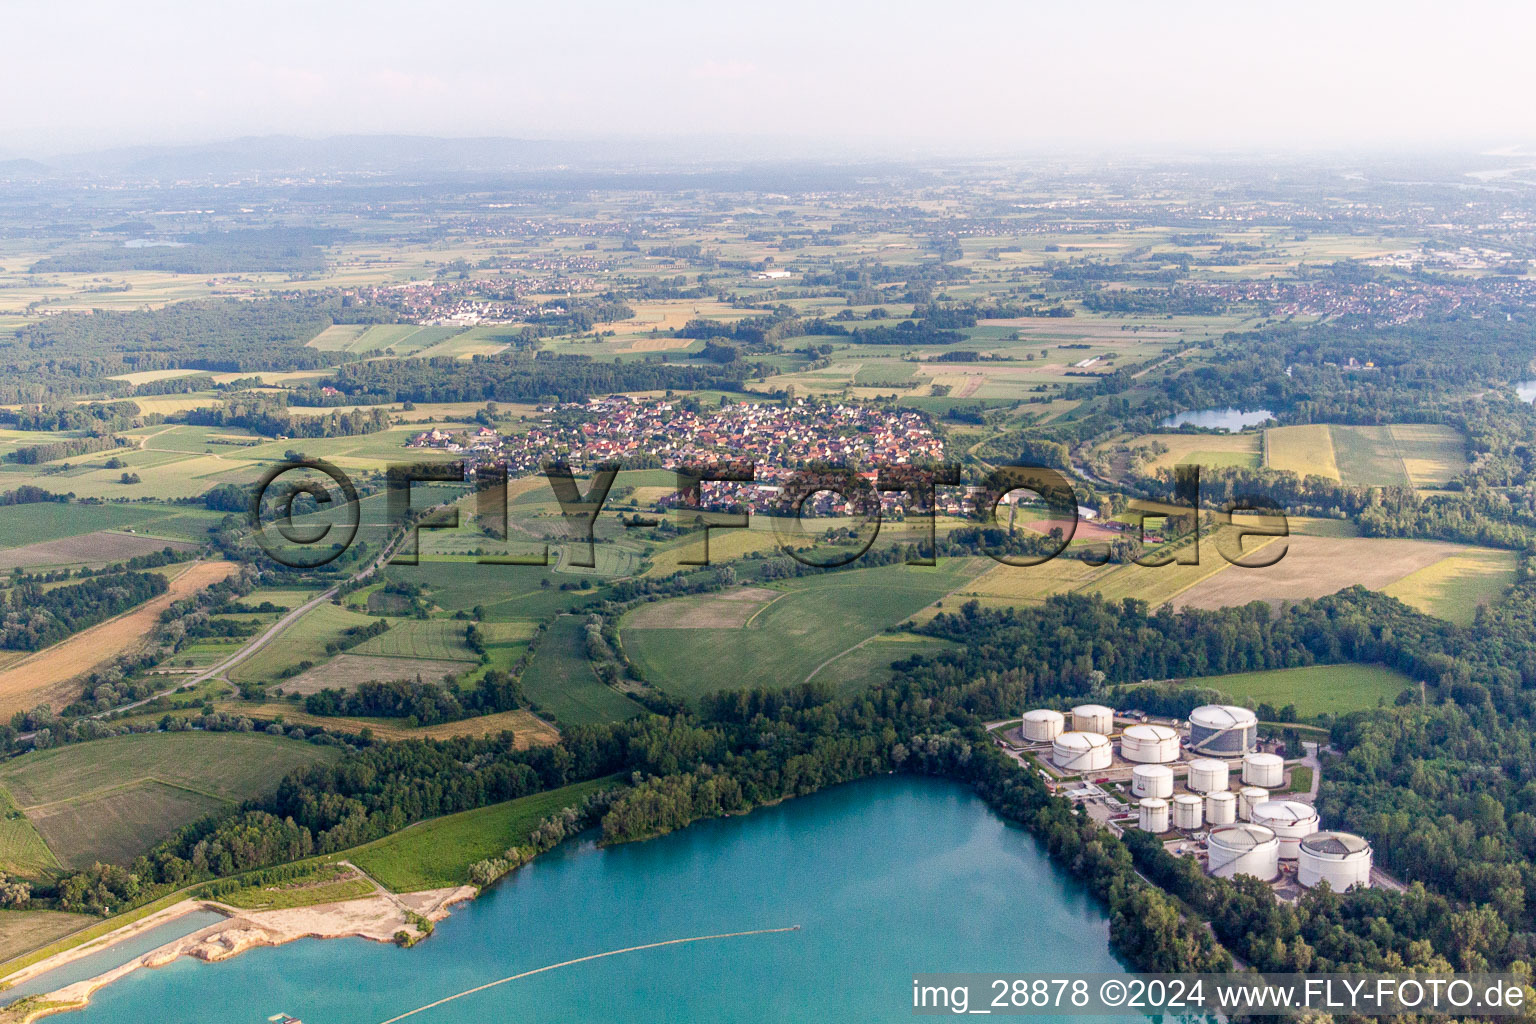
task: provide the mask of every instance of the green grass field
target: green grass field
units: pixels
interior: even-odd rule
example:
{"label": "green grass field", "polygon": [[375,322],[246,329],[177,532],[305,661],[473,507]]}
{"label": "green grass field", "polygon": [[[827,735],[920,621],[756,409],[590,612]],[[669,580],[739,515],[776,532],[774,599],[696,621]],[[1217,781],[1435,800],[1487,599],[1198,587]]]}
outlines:
{"label": "green grass field", "polygon": [[63,505],[51,503],[0,506],[0,547],[14,547],[73,537],[105,529],[133,528],[136,532],[187,539],[205,539],[207,526],[216,524],[220,516],[200,514],[182,507],[156,504],[101,504],[71,503]]}
{"label": "green grass field", "polygon": [[585,654],[584,620],[577,616],[564,615],[557,618],[544,637],[536,654],[521,678],[523,689],[542,714],[554,717],[560,725],[597,724],[630,718],[642,713],[644,709],[634,701],[598,680]]}
{"label": "green grass field", "polygon": [[850,694],[889,679],[892,662],[916,656],[929,656],[954,647],[952,643],[939,639],[904,633],[879,635],[863,645],[847,652],[828,663],[814,676],[814,681],[831,686],[838,695]]}
{"label": "green grass field", "polygon": [[468,622],[445,619],[396,619],[390,621],[390,630],[352,649],[352,654],[416,659],[473,661],[477,656],[465,645],[464,635]]}
{"label": "green grass field", "polygon": [[372,618],[325,602],[306,613],[248,659],[231,670],[230,677],[237,681],[269,681],[277,678],[282,671],[306,661],[318,664],[328,659],[325,649],[326,642],[338,640],[347,628],[370,625]]}
{"label": "green grass field", "polygon": [[615,784],[611,779],[585,782],[499,804],[427,821],[348,853],[348,859],[392,891],[407,892],[469,884],[469,868],[478,861],[498,856],[508,848],[526,842],[529,834],[541,820],[565,807],[579,805],[589,794]]}
{"label": "green grass field", "polygon": [[59,863],[31,822],[16,806],[4,789],[0,788],[0,851],[0,870],[24,878],[42,878],[60,869]]}
{"label": "green grass field", "polygon": [[1354,486],[1409,486],[1410,482],[1404,464],[1402,455],[1389,427],[1379,426],[1332,425],[1328,428],[1332,438],[1334,454],[1342,483]]}
{"label": "green grass field", "polygon": [[719,689],[776,688],[802,683],[856,645],[898,623],[969,580],[982,567],[968,559],[952,559],[934,567],[896,565],[823,574],[774,585],[784,595],[760,607],[742,628],[625,628],[622,635],[626,649],[654,686],[679,697],[694,698]]}
{"label": "green grass field", "polygon": [[241,909],[258,910],[290,909],[361,898],[374,894],[378,889],[367,879],[342,865],[326,864],[294,879],[268,886],[251,886],[218,897],[218,902]]}
{"label": "green grass field", "polygon": [[97,858],[121,861],[141,853],[179,827],[212,812],[272,790],[288,771],[338,756],[332,749],[261,734],[186,732],[136,735],[89,742],[28,754],[0,767],[0,783],[29,819],[60,864],[76,867]]}
{"label": "green grass field", "polygon": [[1389,705],[1403,690],[1414,687],[1413,680],[1398,671],[1379,665],[1340,664],[1234,674],[1187,680],[1189,685],[1214,689],[1236,703],[1251,707],[1266,703],[1277,709],[1293,704],[1303,718],[1326,713],[1342,713],[1373,708],[1381,701]]}
{"label": "green grass field", "polygon": [[385,570],[384,577],[422,585],[430,591],[430,598],[439,607],[450,612],[483,606],[486,621],[540,620],[600,597],[604,590],[601,580],[592,578],[590,590],[561,590],[561,585],[581,582],[570,575],[553,572],[553,568],[483,564],[470,560],[431,560],[424,558],[418,566],[392,566]]}

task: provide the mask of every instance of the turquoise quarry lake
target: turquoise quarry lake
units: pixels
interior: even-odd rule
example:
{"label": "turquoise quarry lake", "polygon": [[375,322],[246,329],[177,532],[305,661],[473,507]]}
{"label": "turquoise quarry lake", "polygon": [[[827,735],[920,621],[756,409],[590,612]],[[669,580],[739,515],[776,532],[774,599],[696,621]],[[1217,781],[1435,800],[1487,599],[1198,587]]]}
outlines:
{"label": "turquoise quarry lake", "polygon": [[258,1024],[281,1010],[312,1024],[374,1024],[451,994],[526,970],[608,950],[682,937],[799,925],[801,930],[644,950],[563,968],[485,991],[411,1017],[411,1024],[481,1024],[490,1020],[544,1022],[911,1021],[911,978],[916,972],[1013,971],[1117,972],[1123,969],[1109,951],[1105,913],[1052,864],[1030,835],[1003,823],[967,788],[941,781],[896,776],[850,784],[732,819],[707,822],[653,841],[600,850],[591,843],[571,843],[541,858],[471,904],[461,905],[425,943],[409,950],[358,940],[306,940],[209,965],[184,958],[164,968],[138,971],[95,994],[89,1009],[57,1019],[82,1024]]}

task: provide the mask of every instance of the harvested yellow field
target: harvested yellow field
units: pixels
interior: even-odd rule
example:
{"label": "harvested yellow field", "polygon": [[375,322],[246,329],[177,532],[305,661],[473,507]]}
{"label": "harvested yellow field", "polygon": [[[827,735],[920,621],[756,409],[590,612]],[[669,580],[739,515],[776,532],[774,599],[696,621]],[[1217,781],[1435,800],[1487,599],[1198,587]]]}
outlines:
{"label": "harvested yellow field", "polygon": [[1255,433],[1232,434],[1150,434],[1137,436],[1126,444],[1133,449],[1147,447],[1155,443],[1168,450],[1157,455],[1144,465],[1143,473],[1183,464],[1191,464],[1209,468],[1220,468],[1230,466],[1256,466],[1260,457],[1261,437]]}
{"label": "harvested yellow field", "polygon": [[687,300],[671,302],[663,301],[633,303],[635,315],[632,319],[596,324],[595,330],[614,330],[624,334],[655,329],[673,331],[682,328],[690,320],[700,318],[728,321],[741,319],[750,312],[716,301]]}
{"label": "harvested yellow field", "polygon": [[198,374],[204,372],[199,370],[174,368],[157,370],[141,371],[117,375],[107,378],[114,380],[120,380],[134,386],[157,381]]}
{"label": "harvested yellow field", "polygon": [[645,337],[636,340],[627,347],[618,351],[632,353],[679,350],[688,348],[696,339],[667,337]]}
{"label": "harvested yellow field", "polygon": [[1273,470],[1293,472],[1303,477],[1316,475],[1340,481],[1330,427],[1324,423],[1274,428],[1265,431],[1265,451],[1268,467]]}
{"label": "harvested yellow field", "polygon": [[1201,582],[1180,594],[1173,604],[1177,610],[1186,607],[1209,609],[1237,606],[1261,599],[1277,607],[1282,603],[1326,596],[1356,584],[1382,591],[1413,573],[1447,558],[1477,550],[1440,541],[1387,538],[1334,537],[1299,534],[1288,537],[1285,557],[1270,567],[1250,569],[1235,569]]}
{"label": "harvested yellow field", "polygon": [[393,741],[412,739],[445,739],[494,735],[505,730],[514,732],[516,749],[553,745],[561,738],[558,729],[553,725],[522,709],[412,729],[394,721],[309,715],[278,704],[237,701],[220,701],[216,706],[221,710],[244,715],[253,719],[269,720],[281,717],[285,723],[321,727],[355,734],[368,727],[377,738]]}
{"label": "harvested yellow field", "polygon": [[[1202,536],[1197,563],[1188,565],[1173,563],[1161,566],[1116,563],[1095,567],[1074,558],[1060,557],[1039,565],[1018,567],[999,564],[951,596],[962,602],[973,598],[988,607],[1037,605],[1053,595],[1071,592],[1100,595],[1113,602],[1132,597],[1157,607],[1208,579],[1233,567],[1222,555],[1223,550],[1237,558],[1235,530],[1229,539],[1220,531]],[[1241,556],[1246,559],[1276,539],[1255,537],[1246,541]]]}
{"label": "harvested yellow field", "polygon": [[1469,548],[1409,574],[1385,588],[1384,592],[1425,613],[1465,626],[1473,622],[1477,608],[1497,601],[1516,580],[1516,556],[1512,551],[1477,548]]}
{"label": "harvested yellow field", "polygon": [[219,404],[220,398],[211,394],[203,397],[178,396],[170,397],[142,397],[133,399],[141,414],[147,415],[157,413],[164,415],[169,415],[194,409],[214,407]]}
{"label": "harvested yellow field", "polygon": [[960,603],[973,598],[986,607],[1039,604],[1052,595],[1076,590],[1102,577],[1109,571],[1107,567],[1092,567],[1077,559],[1061,557],[1036,566],[1015,566],[997,564],[951,596]]}
{"label": "harvested yellow field", "polygon": [[[709,532],[708,547],[710,563],[721,563],[742,557],[753,552],[772,552],[778,549],[778,539],[772,529],[716,529]],[[663,576],[694,567],[682,564],[682,558],[702,559],[704,550],[703,533],[657,551],[651,556],[652,566],[644,575],[649,576]]]}
{"label": "harvested yellow field", "polygon": [[1449,426],[1434,424],[1397,424],[1390,427],[1391,435],[1401,453],[1403,465],[1414,488],[1437,487],[1466,471],[1468,467],[1465,441],[1458,431]]}
{"label": "harvested yellow field", "polygon": [[38,652],[0,671],[0,714],[7,718],[16,711],[26,711],[46,702],[59,709],[79,696],[74,680],[94,667],[136,647],[154,630],[163,611],[173,603],[231,575],[237,568],[232,562],[194,562],[172,580],[168,592],[118,617],[85,630],[53,646]]}

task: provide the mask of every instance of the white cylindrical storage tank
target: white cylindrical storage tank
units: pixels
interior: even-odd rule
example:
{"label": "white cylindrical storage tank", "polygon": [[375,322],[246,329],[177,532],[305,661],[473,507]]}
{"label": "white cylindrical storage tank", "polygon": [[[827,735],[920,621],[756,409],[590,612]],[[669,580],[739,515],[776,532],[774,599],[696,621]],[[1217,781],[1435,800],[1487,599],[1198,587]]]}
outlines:
{"label": "white cylindrical storage tank", "polygon": [[1194,709],[1189,716],[1190,735],[1187,745],[1191,751],[1200,754],[1235,757],[1253,750],[1256,744],[1257,732],[1257,719],[1253,712],[1245,708],[1226,705],[1206,705]]}
{"label": "white cylindrical storage tank", "polygon": [[1141,764],[1133,768],[1131,783],[1132,794],[1138,797],[1167,798],[1172,796],[1174,784],[1174,775],[1172,769],[1160,764]]}
{"label": "white cylindrical storage tank", "polygon": [[1142,830],[1158,834],[1169,831],[1169,811],[1167,801],[1157,798],[1145,798],[1140,801],[1138,825]]}
{"label": "white cylindrical storage tank", "polygon": [[1313,888],[1325,880],[1334,892],[1342,892],[1354,886],[1369,888],[1372,862],[1372,849],[1368,841],[1359,836],[1341,832],[1324,831],[1314,833],[1299,841],[1297,880],[1304,887]]}
{"label": "white cylindrical storage tank", "polygon": [[1174,797],[1173,802],[1173,823],[1175,828],[1187,830],[1193,830],[1201,827],[1203,820],[1203,802],[1200,797],[1188,794],[1181,794]]}
{"label": "white cylindrical storage tank", "polygon": [[1249,875],[1267,882],[1278,876],[1279,841],[1269,828],[1252,824],[1237,824],[1211,830],[1207,842],[1208,871],[1214,876],[1226,878],[1239,874]]}
{"label": "white cylindrical storage tank", "polygon": [[1253,786],[1244,786],[1238,791],[1239,809],[1239,816],[1246,821],[1253,821],[1253,808],[1268,801],[1270,797],[1268,790]]}
{"label": "white cylindrical storage tank", "polygon": [[1201,793],[1209,793],[1227,790],[1229,783],[1229,768],[1224,762],[1211,759],[1198,759],[1189,762],[1187,784],[1190,790]]}
{"label": "white cylindrical storage tank", "polygon": [[1208,794],[1205,799],[1204,813],[1207,824],[1213,826],[1233,824],[1236,820],[1237,810],[1237,794],[1223,790]]}
{"label": "white cylindrical storage tank", "polygon": [[1062,713],[1047,709],[1037,709],[1026,712],[1022,717],[1021,731],[1023,738],[1030,742],[1053,742],[1065,729],[1065,720]]}
{"label": "white cylindrical storage tank", "polygon": [[1180,746],[1178,733],[1174,729],[1160,725],[1134,725],[1125,729],[1121,736],[1121,756],[1128,761],[1146,764],[1159,764],[1172,762],[1178,758]]}
{"label": "white cylindrical storage tank", "polygon": [[1054,764],[1065,771],[1077,772],[1103,770],[1109,768],[1112,762],[1112,747],[1108,737],[1098,733],[1070,731],[1061,733],[1053,742],[1052,759]]}
{"label": "white cylindrical storage tank", "polygon": [[1316,811],[1312,806],[1295,801],[1285,800],[1272,800],[1253,807],[1253,822],[1271,829],[1280,841],[1280,860],[1295,860],[1298,856],[1298,847],[1302,839],[1318,831],[1319,821]]}
{"label": "white cylindrical storage tank", "polygon": [[1073,731],[1109,735],[1113,730],[1113,710],[1106,706],[1094,704],[1086,704],[1072,708]]}
{"label": "white cylindrical storage tank", "polygon": [[1284,779],[1284,760],[1279,756],[1271,753],[1255,752],[1244,755],[1242,769],[1242,780],[1245,785],[1272,789],[1282,787]]}

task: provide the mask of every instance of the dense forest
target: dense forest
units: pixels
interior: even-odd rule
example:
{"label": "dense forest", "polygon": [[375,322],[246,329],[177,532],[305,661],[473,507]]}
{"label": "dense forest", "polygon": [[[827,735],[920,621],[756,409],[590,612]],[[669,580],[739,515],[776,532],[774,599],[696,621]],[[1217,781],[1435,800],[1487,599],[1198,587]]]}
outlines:
{"label": "dense forest", "polygon": [[82,246],[40,259],[30,268],[33,274],[62,273],[120,273],[126,271],[155,271],[188,274],[216,274],[248,272],[314,273],[324,270],[326,264],[321,247],[335,244],[349,235],[344,231],[314,228],[274,227],[209,232],[135,244],[123,242]]}
{"label": "dense forest", "polygon": [[131,392],[132,385],[108,377],[147,370],[196,369],[218,374],[321,369],[351,358],[347,353],[323,352],[306,346],[306,342],[335,323],[394,322],[395,313],[364,306],[342,306],[337,298],[303,295],[287,298],[251,301],[211,300],[181,302],[151,310],[70,312],[26,323],[17,329],[14,339],[0,339],[0,403],[38,402],[40,395],[64,397],[100,391]]}
{"label": "dense forest", "polygon": [[35,582],[20,582],[9,591],[0,610],[0,648],[37,651],[168,591],[168,582],[162,574],[149,572],[124,572],[94,577],[79,583],[45,589]]}
{"label": "dense forest", "polygon": [[735,391],[756,371],[746,363],[678,363],[655,359],[627,362],[596,362],[587,357],[541,353],[530,355],[511,351],[494,356],[476,357],[468,362],[452,358],[372,360],[343,366],[328,383],[361,403],[402,402],[573,402],[613,392],[712,389]]}

